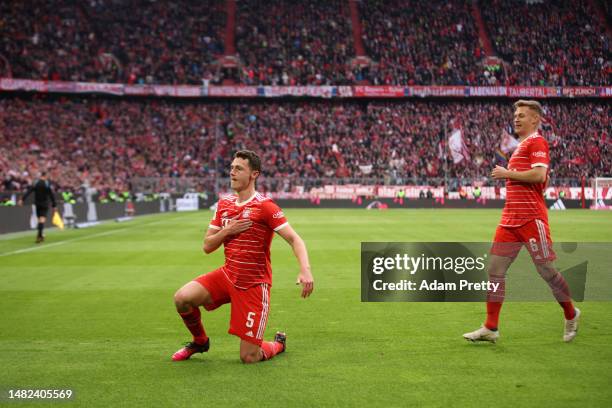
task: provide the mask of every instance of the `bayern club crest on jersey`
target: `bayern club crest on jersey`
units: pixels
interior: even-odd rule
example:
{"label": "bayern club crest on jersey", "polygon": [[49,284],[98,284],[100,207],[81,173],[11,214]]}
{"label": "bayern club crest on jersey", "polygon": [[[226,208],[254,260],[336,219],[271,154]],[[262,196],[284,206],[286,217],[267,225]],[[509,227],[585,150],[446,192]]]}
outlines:
{"label": "bayern club crest on jersey", "polygon": [[250,208],[249,210],[248,208],[244,210],[242,214],[242,218],[249,218],[249,217],[251,213]]}

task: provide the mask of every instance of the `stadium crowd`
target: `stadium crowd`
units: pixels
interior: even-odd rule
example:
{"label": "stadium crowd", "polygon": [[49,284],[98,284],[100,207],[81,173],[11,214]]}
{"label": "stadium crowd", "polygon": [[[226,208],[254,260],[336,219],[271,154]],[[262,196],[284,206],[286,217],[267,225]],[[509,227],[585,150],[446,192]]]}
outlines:
{"label": "stadium crowd", "polygon": [[[327,179],[332,182],[425,183],[427,179],[459,178],[471,183],[473,179],[485,179],[499,158],[498,151],[503,131],[509,129],[513,108],[506,102],[483,101],[313,102],[190,103],[158,100],[133,101],[100,99],[51,99],[40,97],[21,99],[16,97],[0,99],[0,170],[4,190],[21,190],[42,170],[49,170],[51,179],[64,189],[76,189],[85,182],[102,191],[124,191],[135,178],[149,177],[213,179],[217,176],[228,177],[228,160],[234,151],[247,148],[262,153],[264,166],[263,175],[269,182],[262,184],[264,189],[286,189],[304,179],[314,182]],[[612,159],[609,153],[611,105],[603,102],[548,101],[545,105],[547,120],[544,132],[551,145],[552,177],[558,179],[611,174]],[[454,165],[447,151],[447,137],[455,128],[461,128],[470,158]]]}
{"label": "stadium crowd", "polygon": [[348,62],[355,56],[346,0],[331,0],[323,2],[289,2],[282,0],[250,0],[238,2],[237,50],[243,61],[241,72],[242,82],[248,85],[340,85],[353,83],[355,78]]}
{"label": "stadium crowd", "polygon": [[376,63],[369,73],[368,78],[372,84],[383,85],[397,84],[402,85],[430,84],[443,85],[494,85],[498,82],[495,76],[485,76],[486,71],[480,62],[485,55],[479,43],[478,33],[470,11],[471,3],[461,0],[444,1],[408,2],[400,0],[384,1],[369,1],[360,2],[360,14],[362,21],[364,42],[367,53]]}
{"label": "stadium crowd", "polygon": [[[332,0],[324,2],[273,0],[245,0],[237,2],[235,33],[238,68],[229,78],[245,85],[340,85],[361,83],[409,85],[450,85],[459,84],[482,85],[508,84],[529,85],[609,85],[612,74],[608,34],[589,0],[526,2],[522,0],[497,0],[478,3],[495,52],[505,61],[498,71],[483,66],[484,56],[470,0],[433,1],[365,0],[357,2],[365,52],[373,61],[367,69],[353,66],[356,55],[348,0]],[[226,2],[222,0],[187,1],[107,0],[89,0],[84,2],[23,0],[0,2],[0,76],[11,75],[15,78],[127,83],[182,84],[221,83],[226,73],[218,62],[224,51],[227,24]],[[609,15],[610,8],[605,3],[603,13]]]}
{"label": "stadium crowd", "polygon": [[0,2],[0,54],[9,61],[13,78],[103,82],[171,84],[201,84],[203,79],[219,82],[217,70],[212,64],[223,52],[223,42],[226,20],[223,0],[211,0],[195,1],[184,0],[151,2],[146,0],[125,1],[107,0],[90,0],[76,3],[68,0],[59,0],[51,2],[32,0]]}
{"label": "stadium crowd", "polygon": [[610,39],[592,6],[593,2],[587,0],[565,1],[552,0],[543,2],[526,2],[522,0],[495,0],[488,2],[481,2],[481,11],[489,31],[494,47],[500,56],[509,64],[508,73],[508,83],[514,85],[587,86],[610,85],[612,77],[612,62],[610,58]]}

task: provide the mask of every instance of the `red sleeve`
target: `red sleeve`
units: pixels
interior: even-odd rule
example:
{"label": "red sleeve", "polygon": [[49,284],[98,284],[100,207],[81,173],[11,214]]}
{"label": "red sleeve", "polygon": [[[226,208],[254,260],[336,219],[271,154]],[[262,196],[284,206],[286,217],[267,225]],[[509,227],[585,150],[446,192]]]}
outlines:
{"label": "red sleeve", "polygon": [[222,228],[221,215],[220,217],[221,211],[221,202],[220,200],[217,204],[217,208],[210,223],[208,227],[214,229],[219,230]]}
{"label": "red sleeve", "polygon": [[530,144],[529,149],[529,156],[530,164],[532,168],[539,166],[549,168],[549,151],[548,144],[544,138],[539,137]]}
{"label": "red sleeve", "polygon": [[271,200],[268,200],[262,204],[263,222],[275,231],[278,231],[289,224],[283,212],[278,205]]}

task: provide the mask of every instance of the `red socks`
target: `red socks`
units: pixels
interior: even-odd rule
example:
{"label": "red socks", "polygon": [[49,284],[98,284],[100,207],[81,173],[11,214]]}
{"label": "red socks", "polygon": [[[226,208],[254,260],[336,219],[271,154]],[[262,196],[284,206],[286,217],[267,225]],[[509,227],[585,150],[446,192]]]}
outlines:
{"label": "red socks", "polygon": [[268,342],[264,341],[263,343],[262,341],[261,347],[263,354],[264,360],[268,360],[272,358],[283,350],[283,346],[281,343],[277,342]]}
{"label": "red socks", "polygon": [[[499,320],[499,316],[505,295],[505,278],[491,277],[488,279],[493,283],[500,283],[497,292],[489,291],[487,294],[487,318],[484,326],[491,330],[497,329]],[[555,298],[561,306],[563,308],[565,319],[570,320],[575,317],[575,309],[571,301],[570,291],[566,281],[560,273],[557,273],[552,279],[547,282],[550,287]]]}
{"label": "red socks", "polygon": [[[191,312],[179,313],[185,325],[193,336],[193,342],[200,344],[205,344],[208,339],[201,320],[201,313],[199,308],[192,308]],[[283,344],[274,341],[270,342],[263,341],[261,345],[261,348],[264,360],[268,360],[283,351]]]}
{"label": "red socks", "polygon": [[560,273],[557,273],[550,281],[546,281],[551,289],[554,296],[563,309],[565,317],[565,319],[570,320],[575,317],[575,310],[573,305],[571,301],[571,297],[569,288],[566,281]]}
{"label": "red socks", "polygon": [[490,290],[487,294],[487,318],[484,326],[491,330],[497,330],[501,308],[505,297],[505,277],[492,276],[488,278],[491,283],[498,284],[496,291]]}
{"label": "red socks", "polygon": [[570,320],[574,318],[576,314],[575,309],[573,304],[570,300],[569,302],[559,302],[559,303],[563,309],[564,313],[564,316],[566,320]]}
{"label": "red socks", "polygon": [[499,318],[500,311],[503,303],[501,302],[492,302],[488,301],[486,305],[487,309],[487,316],[485,324],[484,323],[485,327],[491,330],[497,330],[498,326]]}
{"label": "red socks", "polygon": [[208,339],[201,321],[201,314],[199,308],[192,308],[192,310],[188,312],[182,313],[179,312],[179,314],[183,320],[184,324],[193,336],[194,342],[200,344],[204,344]]}

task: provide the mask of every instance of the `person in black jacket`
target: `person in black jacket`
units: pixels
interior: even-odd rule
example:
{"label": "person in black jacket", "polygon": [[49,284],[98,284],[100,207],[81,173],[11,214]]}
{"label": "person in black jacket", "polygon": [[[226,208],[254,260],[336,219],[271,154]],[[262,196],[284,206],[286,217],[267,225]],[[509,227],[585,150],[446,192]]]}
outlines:
{"label": "person in black jacket", "polygon": [[34,203],[36,207],[36,214],[38,218],[38,224],[37,228],[38,232],[37,236],[36,243],[40,243],[44,241],[44,236],[43,234],[44,226],[49,208],[49,202],[50,202],[55,212],[56,202],[53,190],[52,190],[50,181],[48,180],[46,172],[42,172],[39,179],[34,182],[28,189],[22,198],[21,203],[26,200],[31,193],[34,193]]}

